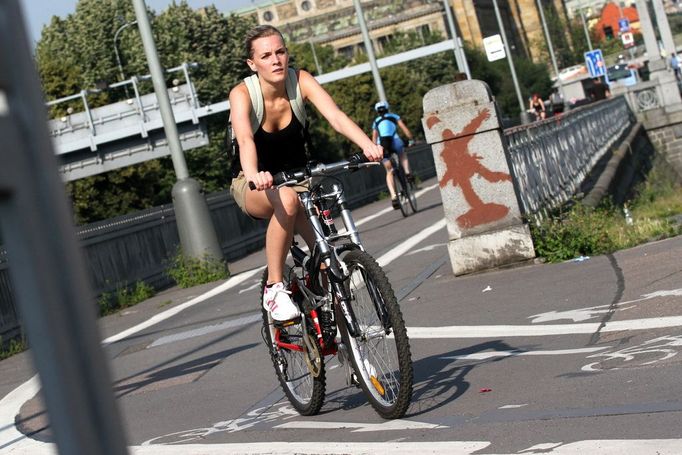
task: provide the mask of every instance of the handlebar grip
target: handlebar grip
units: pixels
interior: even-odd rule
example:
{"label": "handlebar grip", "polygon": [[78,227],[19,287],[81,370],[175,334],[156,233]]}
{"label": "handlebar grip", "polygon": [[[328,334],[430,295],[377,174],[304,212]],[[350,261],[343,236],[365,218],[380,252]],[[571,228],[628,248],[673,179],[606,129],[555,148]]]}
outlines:
{"label": "handlebar grip", "polygon": [[368,162],[369,161],[366,156],[362,153],[354,153],[348,160],[351,165],[355,165]]}
{"label": "handlebar grip", "polygon": [[286,172],[283,171],[278,173],[273,176],[273,184],[276,186],[282,185],[292,179],[290,177]]}

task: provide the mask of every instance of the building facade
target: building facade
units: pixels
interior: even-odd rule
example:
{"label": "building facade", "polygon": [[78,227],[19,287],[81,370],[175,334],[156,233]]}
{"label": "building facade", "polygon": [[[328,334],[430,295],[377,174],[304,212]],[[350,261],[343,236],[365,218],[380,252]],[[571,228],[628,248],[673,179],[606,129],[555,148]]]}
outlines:
{"label": "building facade", "polygon": [[[364,48],[363,40],[358,24],[353,0],[270,0],[236,11],[240,16],[252,16],[257,23],[273,25],[279,29],[293,42],[308,42],[332,46],[337,52],[349,56]],[[443,0],[362,0],[361,4],[375,49],[380,53],[383,45],[397,32],[415,32],[419,35],[428,32],[438,32],[444,36],[449,36]],[[539,52],[537,45],[544,37],[537,7],[536,0],[497,0],[501,15],[512,50],[515,54],[537,59]],[[492,0],[448,0],[453,12],[459,36],[473,47],[483,50],[483,38],[500,32],[494,11]],[[562,0],[542,0],[564,12]]]}

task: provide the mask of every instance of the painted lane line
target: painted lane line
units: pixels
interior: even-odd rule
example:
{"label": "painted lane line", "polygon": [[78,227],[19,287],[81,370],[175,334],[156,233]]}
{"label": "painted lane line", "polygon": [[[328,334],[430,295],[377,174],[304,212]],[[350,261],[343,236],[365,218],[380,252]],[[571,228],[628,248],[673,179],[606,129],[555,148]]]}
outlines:
{"label": "painted lane line", "polygon": [[[39,377],[35,374],[32,378],[11,392],[0,401],[0,442],[0,448],[12,445],[10,450],[19,449],[23,442],[30,444],[30,449],[27,453],[33,454],[41,447],[47,447],[51,445],[30,439],[15,429],[14,418],[19,414],[21,406],[36,395],[40,389]],[[101,342],[105,346],[122,340],[172,317],[206,300],[241,284],[262,271],[266,267],[261,267],[241,273],[232,277],[222,284],[184,303],[160,313],[141,323],[109,337]],[[393,255],[389,253],[381,257],[385,265],[401,255]],[[380,215],[378,213],[357,222],[356,225],[365,224]],[[418,195],[437,187],[437,184],[422,190]],[[403,243],[396,248],[404,248]],[[253,313],[254,317],[259,313]]]}
{"label": "painted lane line", "polygon": [[[356,227],[360,226],[369,222],[379,217],[394,211],[393,207],[387,207],[373,214],[363,218],[360,220],[355,222]],[[427,192],[432,190],[438,187],[438,183],[436,183],[420,190],[415,193],[415,196],[418,198]],[[339,232],[344,233],[346,229],[340,229]]]}
{"label": "painted lane line", "polygon": [[262,317],[261,313],[252,313],[245,316],[235,319],[228,320],[219,324],[209,325],[186,331],[158,338],[146,348],[151,348],[179,341],[184,340],[217,332],[222,332],[229,328],[238,327],[262,321]]}
{"label": "painted lane line", "polygon": [[[408,327],[408,335],[411,339],[458,338],[520,337],[545,336],[576,334],[592,334],[599,329],[601,323],[583,323],[579,324],[559,324],[530,326],[526,325],[496,325],[427,327]],[[634,331],[678,327],[682,326],[682,316],[649,318],[607,322],[600,332]]]}
{"label": "painted lane line", "polygon": [[[22,384],[0,400],[0,453],[14,454],[13,449],[20,450],[26,444],[33,446],[33,440],[29,439],[22,433],[17,430],[15,426],[15,417],[18,413],[22,405],[29,399],[36,395],[40,389],[40,384],[38,375],[34,375],[31,379]],[[27,451],[23,453],[28,453],[31,451]]]}
{"label": "painted lane line", "polygon": [[119,341],[170,318],[195,305],[237,286],[262,271],[266,267],[259,267],[236,275],[230,278],[224,283],[212,289],[205,293],[182,304],[158,314],[139,324],[110,337],[106,338],[102,343],[106,345]]}
{"label": "painted lane line", "polygon": [[485,360],[493,358],[516,356],[536,356],[559,355],[566,355],[592,353],[611,348],[611,346],[602,346],[604,347],[581,348],[571,349],[549,350],[525,351],[514,350],[496,351],[492,351],[482,352],[464,355],[448,356],[439,357],[440,359],[447,360]]}
{"label": "painted lane line", "polygon": [[387,265],[396,259],[404,255],[412,248],[433,234],[445,228],[446,224],[446,220],[442,218],[434,224],[425,229],[393,248],[377,259],[377,263],[382,267]]}
{"label": "painted lane line", "polygon": [[403,420],[393,420],[377,424],[373,423],[349,422],[302,421],[293,421],[274,426],[275,429],[354,429],[350,432],[370,432],[396,430],[421,429],[444,429],[449,427],[441,425],[422,422]]}
{"label": "painted lane line", "polygon": [[[445,227],[445,219],[441,219],[440,221],[416,235],[399,244],[378,259],[376,260],[382,267],[402,256],[413,247],[434,233]],[[220,324],[192,330],[178,334],[170,335],[166,337],[160,338],[152,343],[149,347],[153,347],[158,345],[159,340],[176,338],[173,341],[204,335],[210,333],[229,327],[234,327],[229,320]],[[420,276],[417,281],[408,284],[408,289],[404,288],[399,291],[399,295],[405,296],[420,284],[423,280],[419,280]],[[439,266],[434,269],[427,267],[428,277],[436,271],[445,261],[447,257],[443,257],[443,261],[435,263]],[[242,317],[249,320],[254,319],[260,319],[260,313],[251,313]],[[240,283],[249,278],[244,276]],[[205,294],[194,299],[199,299],[207,295]],[[218,288],[208,292],[212,293]],[[164,340],[163,344],[170,342]],[[228,289],[223,288],[220,292]],[[256,271],[262,270],[262,267]]]}

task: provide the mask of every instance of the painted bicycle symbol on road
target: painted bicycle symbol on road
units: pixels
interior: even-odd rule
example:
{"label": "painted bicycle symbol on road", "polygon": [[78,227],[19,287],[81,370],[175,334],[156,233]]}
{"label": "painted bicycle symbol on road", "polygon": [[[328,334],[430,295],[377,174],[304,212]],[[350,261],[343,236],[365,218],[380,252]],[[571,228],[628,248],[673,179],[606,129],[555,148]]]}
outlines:
{"label": "painted bicycle symbol on road", "polygon": [[232,433],[251,428],[257,425],[278,420],[284,420],[299,416],[299,413],[292,407],[286,404],[276,408],[272,408],[269,406],[255,409],[250,411],[243,417],[225,421],[217,422],[211,427],[199,428],[180,431],[157,437],[144,442],[141,446],[158,445],[169,445],[189,443],[193,441],[202,440],[213,434],[224,432]]}
{"label": "painted bicycle symbol on road", "polygon": [[591,355],[586,358],[601,359],[585,365],[580,370],[588,372],[595,372],[607,370],[618,370],[624,368],[629,368],[650,365],[667,360],[677,355],[682,346],[682,336],[665,336],[646,341],[641,344],[610,352],[603,352]]}

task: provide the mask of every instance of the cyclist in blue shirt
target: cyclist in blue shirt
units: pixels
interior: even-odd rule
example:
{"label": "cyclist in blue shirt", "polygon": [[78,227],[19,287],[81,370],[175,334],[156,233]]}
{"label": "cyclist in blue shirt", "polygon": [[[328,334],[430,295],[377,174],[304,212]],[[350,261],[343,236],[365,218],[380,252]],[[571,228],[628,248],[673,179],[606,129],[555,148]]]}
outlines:
{"label": "cyclist in blue shirt", "polygon": [[384,150],[384,156],[383,163],[386,170],[386,181],[390,194],[393,208],[398,210],[399,206],[392,176],[392,166],[391,162],[388,158],[391,152],[396,152],[407,177],[408,181],[413,182],[414,178],[411,174],[407,155],[404,151],[404,143],[398,134],[398,126],[408,138],[408,145],[414,144],[413,135],[398,115],[389,111],[389,106],[387,102],[380,101],[375,104],[375,109],[378,115],[373,122],[372,138],[377,144],[381,144]]}

